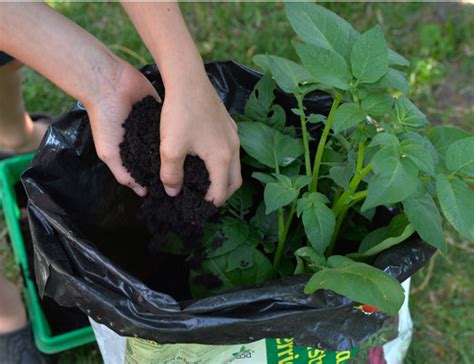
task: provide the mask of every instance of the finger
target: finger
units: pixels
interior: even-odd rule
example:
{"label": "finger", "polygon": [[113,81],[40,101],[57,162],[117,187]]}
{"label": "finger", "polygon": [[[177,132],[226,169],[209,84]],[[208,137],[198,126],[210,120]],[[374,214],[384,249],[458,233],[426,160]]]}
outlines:
{"label": "finger", "polygon": [[98,152],[99,157],[108,167],[114,176],[117,182],[132,189],[138,196],[143,197],[145,196],[147,192],[146,188],[137,183],[131,176],[129,172],[125,168],[119,155]]}
{"label": "finger", "polygon": [[229,170],[229,179],[227,193],[226,200],[229,198],[241,187],[242,183],[241,167],[240,160],[240,152],[238,148],[237,151],[234,155],[230,163]]}
{"label": "finger", "polygon": [[237,133],[238,131],[238,126],[236,122],[231,118],[231,124],[233,128]]}
{"label": "finger", "polygon": [[217,159],[211,160],[205,160],[206,167],[209,173],[209,176],[211,183],[206,196],[206,200],[213,202],[215,206],[220,207],[226,200],[228,187],[229,175],[229,171],[230,157],[221,156]]}
{"label": "finger", "polygon": [[183,171],[186,154],[177,147],[163,141],[162,140],[160,147],[161,168],[160,169],[160,178],[164,186],[165,192],[171,197],[176,197],[180,192],[182,187],[184,171]]}

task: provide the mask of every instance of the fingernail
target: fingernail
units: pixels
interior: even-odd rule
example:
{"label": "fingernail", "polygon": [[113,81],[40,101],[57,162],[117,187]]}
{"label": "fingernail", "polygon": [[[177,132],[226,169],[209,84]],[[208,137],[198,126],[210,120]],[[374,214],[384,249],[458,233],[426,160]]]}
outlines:
{"label": "fingernail", "polygon": [[165,192],[166,192],[168,196],[173,197],[177,196],[179,192],[179,190],[178,189],[166,186],[164,186]]}
{"label": "fingernail", "polygon": [[134,188],[133,186],[133,191],[138,195],[141,197],[145,196],[146,192],[146,189],[140,186],[135,186]]}

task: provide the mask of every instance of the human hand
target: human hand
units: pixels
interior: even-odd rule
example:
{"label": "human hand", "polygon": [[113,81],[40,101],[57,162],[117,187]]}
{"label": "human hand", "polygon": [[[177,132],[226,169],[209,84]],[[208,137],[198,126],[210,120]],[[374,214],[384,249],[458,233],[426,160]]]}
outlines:
{"label": "human hand", "polygon": [[148,80],[140,72],[130,65],[122,61],[116,71],[112,82],[106,82],[103,88],[85,105],[89,116],[95,146],[98,157],[106,164],[113,174],[118,183],[129,187],[138,195],[142,197],[147,193],[146,189],[135,181],[123,165],[120,153],[119,146],[123,139],[124,131],[122,125],[128,116],[134,104],[140,101],[146,96],[151,95],[161,102],[159,96],[154,88]]}
{"label": "human hand", "polygon": [[240,144],[237,132],[237,126],[228,113],[204,72],[193,81],[190,76],[187,83],[178,82],[167,88],[161,116],[160,132],[161,136],[160,147],[161,165],[160,176],[168,195],[175,196],[180,192],[183,180],[183,166],[186,155],[197,155],[204,161],[209,174],[211,183],[206,198],[217,206],[222,205],[240,186],[242,182],[240,166],[239,148]]}

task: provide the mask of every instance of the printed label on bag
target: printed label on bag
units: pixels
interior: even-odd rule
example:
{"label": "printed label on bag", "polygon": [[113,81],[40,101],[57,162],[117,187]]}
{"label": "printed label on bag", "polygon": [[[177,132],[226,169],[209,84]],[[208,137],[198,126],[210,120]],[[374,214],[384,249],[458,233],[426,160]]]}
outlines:
{"label": "printed label on bag", "polygon": [[309,347],[294,346],[293,339],[264,339],[247,344],[231,345],[172,344],[160,344],[148,340],[132,338],[127,338],[126,358],[125,364],[253,364],[338,364],[347,363],[349,359],[354,357],[358,350],[334,352],[328,352]]}
{"label": "printed label on bag", "polygon": [[339,364],[346,363],[358,353],[358,348],[351,351],[326,351],[311,347],[297,346],[294,345],[294,339],[290,338],[288,339],[266,339],[267,363],[270,364]]}
{"label": "printed label on bag", "polygon": [[264,339],[253,343],[242,345],[221,345],[181,344],[159,344],[155,342],[141,339],[127,338],[126,358],[125,363],[128,364],[206,364],[210,363],[223,364],[244,364],[267,363],[265,341]]}

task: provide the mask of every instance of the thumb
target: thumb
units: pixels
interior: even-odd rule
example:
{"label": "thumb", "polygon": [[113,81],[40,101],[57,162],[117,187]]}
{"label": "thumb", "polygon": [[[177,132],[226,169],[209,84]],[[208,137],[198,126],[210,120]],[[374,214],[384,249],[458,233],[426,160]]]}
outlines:
{"label": "thumb", "polygon": [[183,171],[186,154],[181,152],[176,148],[171,148],[166,146],[162,144],[160,147],[160,153],[161,163],[160,174],[160,178],[164,186],[165,192],[171,197],[177,196],[180,192],[182,187],[183,179],[184,172]]}

